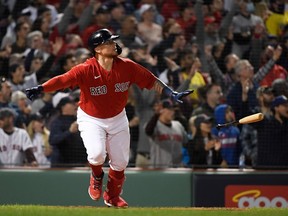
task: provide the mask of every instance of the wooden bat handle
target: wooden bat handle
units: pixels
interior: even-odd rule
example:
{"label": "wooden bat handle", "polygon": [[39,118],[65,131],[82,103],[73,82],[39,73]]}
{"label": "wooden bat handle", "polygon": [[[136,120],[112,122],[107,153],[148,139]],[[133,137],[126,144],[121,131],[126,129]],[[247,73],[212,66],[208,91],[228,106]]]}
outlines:
{"label": "wooden bat handle", "polygon": [[231,122],[223,124],[219,124],[215,127],[218,129],[225,127],[227,127],[233,125],[237,125],[238,123],[238,121],[235,121]]}

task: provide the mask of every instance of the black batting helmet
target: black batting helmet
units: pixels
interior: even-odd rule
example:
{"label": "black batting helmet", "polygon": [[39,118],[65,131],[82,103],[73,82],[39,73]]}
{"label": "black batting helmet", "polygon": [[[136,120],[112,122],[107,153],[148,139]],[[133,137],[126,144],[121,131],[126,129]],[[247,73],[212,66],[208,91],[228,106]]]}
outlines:
{"label": "black batting helmet", "polygon": [[92,34],[88,40],[88,46],[90,50],[94,53],[94,48],[108,41],[117,39],[118,37],[119,39],[119,35],[114,35],[107,29],[100,29]]}

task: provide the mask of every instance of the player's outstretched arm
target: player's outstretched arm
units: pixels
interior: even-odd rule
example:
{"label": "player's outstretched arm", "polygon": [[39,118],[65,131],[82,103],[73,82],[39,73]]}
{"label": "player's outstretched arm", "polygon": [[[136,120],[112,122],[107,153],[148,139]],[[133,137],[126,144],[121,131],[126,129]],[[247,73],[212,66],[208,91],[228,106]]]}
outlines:
{"label": "player's outstretched arm", "polygon": [[39,95],[43,92],[50,92],[62,89],[68,88],[73,85],[73,79],[70,78],[74,76],[69,75],[69,72],[66,72],[66,73],[52,78],[41,85],[39,85],[35,87],[29,88],[25,90],[27,96],[31,101],[39,97]]}
{"label": "player's outstretched arm", "polygon": [[164,83],[161,80],[157,79],[154,84],[153,87],[153,89],[157,91],[159,94],[163,93],[169,97],[174,101],[179,103],[183,103],[182,98],[185,97],[194,92],[194,90],[187,90],[182,92],[178,92],[173,90],[170,88]]}

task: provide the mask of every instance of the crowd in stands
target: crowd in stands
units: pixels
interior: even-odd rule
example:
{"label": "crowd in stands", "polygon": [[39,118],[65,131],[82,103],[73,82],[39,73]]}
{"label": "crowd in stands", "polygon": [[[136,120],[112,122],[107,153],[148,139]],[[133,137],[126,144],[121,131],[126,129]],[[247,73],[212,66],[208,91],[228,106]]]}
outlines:
{"label": "crowd in stands", "polygon": [[[120,36],[118,42],[123,50],[121,56],[129,58],[148,69],[177,92],[192,88],[194,93],[183,99],[183,103],[176,104],[155,92],[132,85],[129,90],[129,97],[126,110],[129,121],[131,139],[130,166],[146,168],[190,167],[197,168],[228,168],[243,165],[255,168],[288,168],[288,1],[284,0],[69,0],[11,0],[1,0],[0,10],[0,166],[72,167],[87,166],[87,157],[76,121],[77,108],[81,93],[77,88],[45,93],[33,101],[28,100],[25,94],[25,89],[41,84],[50,78],[65,73],[78,64],[92,57],[87,42],[90,35],[101,28],[106,28]],[[220,129],[215,128],[217,124],[224,124],[258,112],[264,113],[265,117],[261,122],[244,125],[234,125]]]}

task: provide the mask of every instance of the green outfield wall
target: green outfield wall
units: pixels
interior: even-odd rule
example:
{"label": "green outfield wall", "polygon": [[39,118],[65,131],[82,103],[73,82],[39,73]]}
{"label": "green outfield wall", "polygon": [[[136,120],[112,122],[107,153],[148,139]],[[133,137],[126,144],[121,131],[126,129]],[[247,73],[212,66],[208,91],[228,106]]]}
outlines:
{"label": "green outfield wall", "polygon": [[[276,205],[279,207],[286,207],[288,196],[288,171],[282,171],[265,172],[251,171],[229,170],[221,171],[195,171],[188,169],[148,170],[139,170],[131,168],[126,171],[126,178],[123,195],[122,196],[128,201],[130,206],[141,207],[165,207],[169,206],[188,207],[194,206],[199,207],[220,206],[218,207],[226,206],[235,207],[246,204],[243,200],[247,199],[246,205],[261,205],[260,200],[264,202],[263,206]],[[87,192],[89,183],[89,177],[90,173],[89,168],[64,170],[42,169],[25,169],[0,169],[0,204],[26,204],[78,206],[104,206],[103,200],[96,202],[91,200]],[[106,183],[107,176],[106,174],[104,181]]]}
{"label": "green outfield wall", "polygon": [[[96,202],[91,200],[87,192],[89,183],[89,170],[26,170],[0,170],[0,204],[32,204],[55,205],[72,205],[103,206],[103,200]],[[182,171],[134,171],[131,170],[126,172],[126,179],[123,192],[123,197],[128,201],[130,206],[191,206],[191,186],[192,176],[190,172]],[[105,175],[104,183],[108,175]]]}

